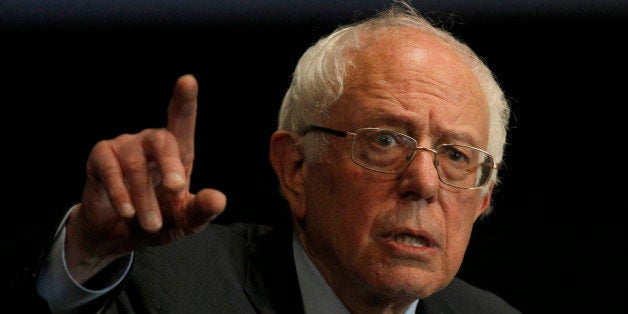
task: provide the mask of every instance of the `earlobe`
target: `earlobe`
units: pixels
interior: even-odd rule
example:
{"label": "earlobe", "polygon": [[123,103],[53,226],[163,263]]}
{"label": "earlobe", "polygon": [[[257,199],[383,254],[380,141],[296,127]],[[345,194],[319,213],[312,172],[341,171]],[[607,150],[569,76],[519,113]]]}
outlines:
{"label": "earlobe", "polygon": [[476,213],[475,218],[476,219],[482,215],[483,213],[487,211],[491,202],[492,196],[492,192],[495,184],[491,184],[487,192],[483,197],[481,202],[482,202]]}
{"label": "earlobe", "polygon": [[271,164],[276,174],[280,184],[281,190],[289,205],[292,214],[298,218],[303,219],[305,215],[305,209],[303,173],[304,154],[297,139],[294,134],[286,131],[275,131],[271,137],[269,156]]}

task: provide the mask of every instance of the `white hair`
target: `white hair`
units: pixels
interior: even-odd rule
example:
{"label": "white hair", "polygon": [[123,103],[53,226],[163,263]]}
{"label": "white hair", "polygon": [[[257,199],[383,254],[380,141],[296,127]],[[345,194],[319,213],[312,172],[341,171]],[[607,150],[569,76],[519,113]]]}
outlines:
{"label": "white hair", "polygon": [[[510,112],[510,108],[502,90],[491,71],[480,57],[469,47],[446,30],[436,27],[408,4],[402,1],[398,4],[364,21],[340,27],[327,36],[320,39],[305,51],[296,66],[291,83],[284,97],[279,113],[278,129],[300,134],[310,125],[320,123],[325,117],[331,105],[337,102],[342,95],[348,66],[353,63],[346,51],[359,49],[378,39],[377,36],[366,36],[382,30],[388,30],[392,27],[409,27],[428,33],[440,39],[457,53],[467,63],[478,80],[485,97],[489,112],[489,135],[487,151],[493,156],[496,163],[501,165],[505,146]],[[313,159],[320,155],[325,146],[318,142],[306,142],[304,144],[306,156]],[[496,186],[499,182],[497,171],[493,171],[492,181]],[[488,192],[488,184],[483,191]],[[324,137],[312,137],[320,140]]]}

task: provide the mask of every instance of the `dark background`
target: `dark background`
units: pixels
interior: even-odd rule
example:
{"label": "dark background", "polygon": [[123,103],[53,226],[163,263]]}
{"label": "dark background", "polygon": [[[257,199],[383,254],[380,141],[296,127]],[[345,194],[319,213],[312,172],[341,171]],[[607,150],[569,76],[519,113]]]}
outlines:
{"label": "dark background", "polygon": [[[355,18],[366,16],[388,5],[386,1],[304,2],[261,1],[251,3],[187,1],[150,3],[139,1],[111,5],[98,2],[59,1],[55,5],[23,0],[0,3],[1,142],[2,150],[3,257],[8,284],[22,254],[34,252],[44,245],[51,226],[58,217],[79,200],[84,179],[84,165],[91,148],[97,141],[149,127],[165,127],[166,108],[175,79],[183,73],[195,73],[200,85],[197,150],[192,190],[214,186],[228,195],[227,211],[220,219],[226,222],[237,218],[271,224],[285,206],[277,192],[277,183],[267,160],[269,137],[276,127],[276,114],[293,68],[302,52],[320,37]],[[441,21],[443,25],[476,50],[493,70],[512,104],[513,114],[505,170],[500,173],[503,182],[494,195],[495,213],[476,227],[460,276],[473,284],[492,290],[526,313],[579,310],[601,312],[626,309],[622,284],[627,271],[623,259],[626,237],[625,156],[626,94],[628,2],[599,1],[592,5],[573,1],[475,2],[416,2],[416,7]]]}

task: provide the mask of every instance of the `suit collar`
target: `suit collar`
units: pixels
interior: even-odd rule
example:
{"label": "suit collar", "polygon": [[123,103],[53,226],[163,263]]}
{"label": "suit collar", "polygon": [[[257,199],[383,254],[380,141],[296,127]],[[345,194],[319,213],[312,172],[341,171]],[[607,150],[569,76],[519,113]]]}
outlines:
{"label": "suit collar", "polygon": [[249,250],[249,260],[246,275],[245,292],[260,313],[304,313],[302,299],[297,277],[292,247],[292,228],[281,226],[272,230],[253,243]]}

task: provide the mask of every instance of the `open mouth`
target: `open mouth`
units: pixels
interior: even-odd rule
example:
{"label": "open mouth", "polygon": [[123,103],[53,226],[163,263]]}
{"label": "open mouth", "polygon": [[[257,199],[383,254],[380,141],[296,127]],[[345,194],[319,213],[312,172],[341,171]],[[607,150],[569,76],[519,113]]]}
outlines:
{"label": "open mouth", "polygon": [[393,242],[394,241],[406,245],[416,247],[430,247],[431,245],[429,240],[424,237],[420,236],[416,236],[407,234],[398,234],[392,237]]}

